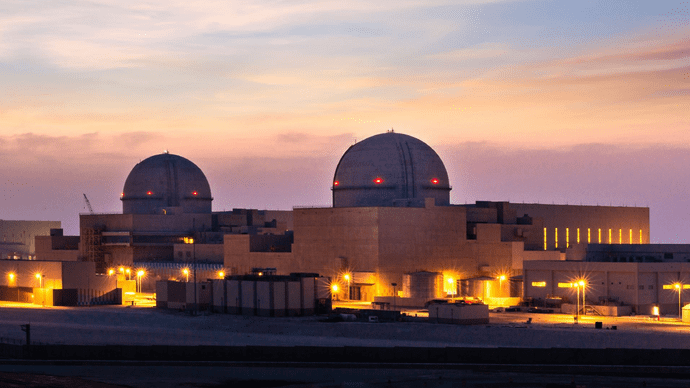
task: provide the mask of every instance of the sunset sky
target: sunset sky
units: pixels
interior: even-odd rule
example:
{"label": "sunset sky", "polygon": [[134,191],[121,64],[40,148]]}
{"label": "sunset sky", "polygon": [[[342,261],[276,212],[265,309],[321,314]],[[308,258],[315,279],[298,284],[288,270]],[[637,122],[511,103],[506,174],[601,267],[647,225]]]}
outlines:
{"label": "sunset sky", "polygon": [[0,5],[0,157],[3,166],[1,219],[61,220],[66,233],[78,234],[78,213],[87,211],[81,194],[86,192],[96,212],[122,212],[119,196],[127,174],[137,162],[165,150],[192,160],[207,174],[214,198],[214,211],[236,208],[290,209],[294,206],[331,206],[330,182],[337,162],[350,144],[391,128],[424,140],[443,157],[452,184],[451,202],[471,203],[477,200],[650,207],[652,242],[690,242],[690,1],[500,1],[247,1],[3,1]]}

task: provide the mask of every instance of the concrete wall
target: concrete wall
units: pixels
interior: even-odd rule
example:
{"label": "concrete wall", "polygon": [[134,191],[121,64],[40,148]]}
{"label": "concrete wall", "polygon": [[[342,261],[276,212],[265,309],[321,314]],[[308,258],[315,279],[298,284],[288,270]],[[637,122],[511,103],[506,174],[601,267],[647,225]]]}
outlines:
{"label": "concrete wall", "polygon": [[[305,277],[297,278],[278,276],[276,277],[254,278],[238,278],[212,280],[212,287],[213,291],[212,304],[213,311],[234,314],[268,316],[284,316],[311,315],[315,313],[318,298],[328,298],[326,280],[322,278]],[[323,283],[324,287],[320,287]]]}
{"label": "concrete wall", "polygon": [[[53,261],[77,261],[79,257],[79,236],[35,236],[36,260]],[[59,244],[64,241],[67,244]]]}
{"label": "concrete wall", "polygon": [[179,262],[190,262],[194,256],[198,261],[202,262],[223,263],[224,261],[224,244],[174,244],[173,252],[174,250],[174,261]]}
{"label": "concrete wall", "polygon": [[484,324],[489,323],[489,305],[469,305],[448,303],[450,304],[433,304],[429,306],[429,319],[431,322],[464,324]]}
{"label": "concrete wall", "polygon": [[224,251],[224,265],[230,274],[235,275],[246,274],[250,273],[252,268],[276,268],[278,273],[301,272],[304,265],[296,260],[292,252],[252,252],[250,248],[250,243],[251,235],[225,235],[223,247]]}
{"label": "concrete wall", "polygon": [[640,230],[642,230],[642,244],[648,244],[650,240],[649,227],[649,208],[643,207],[588,206],[576,205],[562,205],[528,204],[511,203],[510,206],[520,218],[524,213],[534,218],[541,218],[544,226],[547,230],[547,250],[556,249],[556,228],[558,228],[558,248],[566,248],[567,244],[566,237],[566,227],[568,231],[570,244],[577,243],[577,229],[580,228],[580,243],[587,243],[587,230],[591,232],[591,243],[598,243],[598,230],[601,229],[603,243],[608,243],[608,230],[611,229],[612,239],[611,243],[619,244],[619,229],[622,233],[622,243],[630,243],[629,238],[630,230],[634,231],[632,243],[639,244]]}

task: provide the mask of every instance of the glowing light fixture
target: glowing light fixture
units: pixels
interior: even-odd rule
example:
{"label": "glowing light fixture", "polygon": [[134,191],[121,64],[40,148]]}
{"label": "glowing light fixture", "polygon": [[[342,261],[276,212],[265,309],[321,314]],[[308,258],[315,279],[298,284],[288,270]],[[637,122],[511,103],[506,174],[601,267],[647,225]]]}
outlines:
{"label": "glowing light fixture", "polygon": [[189,280],[189,268],[186,268],[186,267],[182,269],[182,273],[184,274],[186,278],[186,282],[190,281]]}
{"label": "glowing light fixture", "polygon": [[632,229],[629,229],[629,243],[632,244],[633,244],[633,233]]}
{"label": "glowing light fixture", "polygon": [[376,184],[382,184],[384,181],[384,179],[380,177],[378,177],[373,180],[373,182]]}
{"label": "glowing light fixture", "polygon": [[336,181],[333,182],[333,186],[339,186],[340,182],[336,180]]}
{"label": "glowing light fixture", "polygon": [[547,248],[547,228],[544,228],[544,249],[546,252]]}
{"label": "glowing light fixture", "polygon": [[622,229],[619,229],[619,244],[622,244]]}
{"label": "glowing light fixture", "polygon": [[111,276],[115,273],[115,270],[111,268],[108,271],[108,275]]}
{"label": "glowing light fixture", "polygon": [[337,284],[332,284],[331,289],[332,291],[337,293],[339,288]]}
{"label": "glowing light fixture", "polygon": [[10,272],[8,275],[8,277],[10,282],[14,281],[15,275],[14,273]]}
{"label": "glowing light fixture", "polygon": [[438,178],[432,178],[431,181],[431,183],[435,185],[439,184],[439,182],[440,182]]}
{"label": "glowing light fixture", "polygon": [[125,268],[122,266],[120,266],[118,270],[120,271],[118,272],[124,273]]}
{"label": "glowing light fixture", "polygon": [[555,248],[558,248],[558,228],[555,228],[554,237],[555,235]]}
{"label": "glowing light fixture", "polygon": [[225,273],[224,271],[220,271],[219,270],[218,275],[220,279],[224,279],[225,277]]}
{"label": "glowing light fixture", "polygon": [[193,196],[197,196],[198,194],[198,192],[197,191],[193,191],[192,194]]}
{"label": "glowing light fixture", "polygon": [[542,282],[533,282],[530,284],[534,287],[546,287],[546,282],[544,281],[540,281]]}
{"label": "glowing light fixture", "polygon": [[580,241],[580,228],[577,228],[577,242],[579,245]]}
{"label": "glowing light fixture", "polygon": [[569,228],[566,228],[566,248],[569,248]]}
{"label": "glowing light fixture", "polygon": [[152,195],[153,194],[152,191],[147,191],[147,195]]}

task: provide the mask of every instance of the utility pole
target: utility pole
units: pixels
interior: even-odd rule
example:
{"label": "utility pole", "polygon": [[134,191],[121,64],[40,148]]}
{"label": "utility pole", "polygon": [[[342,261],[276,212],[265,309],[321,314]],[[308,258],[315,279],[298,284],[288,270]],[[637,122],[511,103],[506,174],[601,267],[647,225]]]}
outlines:
{"label": "utility pole", "polygon": [[194,292],[194,315],[197,315],[198,311],[197,292],[197,269],[195,251],[196,239],[195,218],[193,218],[193,254],[193,262]]}

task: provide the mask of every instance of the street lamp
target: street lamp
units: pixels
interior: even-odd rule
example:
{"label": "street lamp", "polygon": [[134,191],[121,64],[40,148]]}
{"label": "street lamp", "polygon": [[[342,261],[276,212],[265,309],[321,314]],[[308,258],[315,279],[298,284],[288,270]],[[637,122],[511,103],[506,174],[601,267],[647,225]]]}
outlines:
{"label": "street lamp", "polygon": [[681,317],[681,311],[682,313],[681,305],[681,301],[682,289],[683,287],[681,283],[678,282],[673,284],[678,293],[678,316]]}
{"label": "street lamp", "polygon": [[580,286],[581,288],[582,286],[582,298],[583,314],[586,315],[586,303],[585,292],[586,286],[587,284],[585,280],[579,280],[578,283],[578,291]]}
{"label": "street lamp", "polygon": [[225,277],[225,272],[221,270],[221,271],[218,272],[218,275],[220,279],[224,279]]}
{"label": "street lamp", "polygon": [[394,305],[394,310],[396,310],[396,289],[397,283],[391,283],[394,289],[393,297]]}
{"label": "street lamp", "polygon": [[131,280],[131,272],[130,268],[126,268],[125,271],[125,272],[127,275],[127,279],[130,280]]}
{"label": "street lamp", "polygon": [[43,288],[43,277],[40,273],[36,273],[35,276],[35,278],[39,280],[39,288]]}
{"label": "street lamp", "polygon": [[142,278],[145,274],[145,271],[143,270],[139,270],[137,273],[137,286],[138,290],[137,292],[141,293],[142,291]]}
{"label": "street lamp", "polygon": [[333,299],[337,300],[337,295],[339,288],[337,283],[333,283],[332,285],[331,283],[332,299],[334,295],[336,297]]}
{"label": "street lamp", "polygon": [[8,286],[11,286],[11,283],[13,283],[16,275],[12,272],[8,273]]}
{"label": "street lamp", "polygon": [[189,280],[189,269],[186,267],[182,269],[182,273],[186,276],[186,282],[190,281]]}
{"label": "street lamp", "polygon": [[110,268],[108,271],[108,275],[111,276],[113,275],[115,271],[113,270],[115,269]]}
{"label": "street lamp", "polygon": [[345,273],[343,277],[344,279],[347,283],[348,294],[347,298],[348,300],[352,298],[351,287],[350,282],[351,278],[349,273]]}
{"label": "street lamp", "polygon": [[503,281],[506,280],[506,275],[502,274],[498,276],[499,284],[499,297],[501,297],[503,296],[503,292],[502,285]]}
{"label": "street lamp", "polygon": [[579,318],[580,310],[580,288],[578,283],[577,282],[573,284],[576,287],[577,291],[577,302],[576,319]]}

